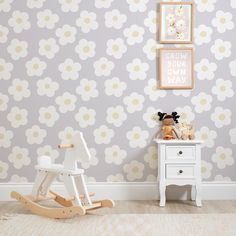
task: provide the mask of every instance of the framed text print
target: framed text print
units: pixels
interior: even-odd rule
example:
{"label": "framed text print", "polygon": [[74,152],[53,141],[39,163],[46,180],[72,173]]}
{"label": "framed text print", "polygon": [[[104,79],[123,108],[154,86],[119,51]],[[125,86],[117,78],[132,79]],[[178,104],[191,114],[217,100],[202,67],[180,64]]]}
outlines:
{"label": "framed text print", "polygon": [[191,2],[161,2],[160,5],[160,20],[159,39],[160,43],[192,43],[193,41],[193,33],[194,25],[193,27],[194,4]]}
{"label": "framed text print", "polygon": [[191,48],[160,48],[159,67],[160,89],[192,89],[193,87],[193,64],[194,66],[193,57],[193,49]]}

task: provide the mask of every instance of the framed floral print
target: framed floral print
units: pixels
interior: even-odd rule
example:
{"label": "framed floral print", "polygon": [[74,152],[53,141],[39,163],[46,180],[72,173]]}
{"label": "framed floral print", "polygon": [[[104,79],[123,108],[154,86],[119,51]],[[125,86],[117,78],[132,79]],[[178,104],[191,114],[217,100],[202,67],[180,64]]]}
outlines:
{"label": "framed floral print", "polygon": [[177,44],[186,43],[192,43],[193,41],[193,33],[194,25],[193,27],[194,21],[193,23],[194,16],[193,18],[194,12],[194,4],[191,2],[161,2],[160,5],[160,22],[159,39],[160,43],[179,43]]}
{"label": "framed floral print", "polygon": [[159,59],[159,71],[160,85],[160,89],[191,89],[193,88],[194,80],[193,78],[194,72],[193,68],[194,62],[193,48],[189,48],[183,47],[185,48],[162,48],[158,50],[160,50]]}

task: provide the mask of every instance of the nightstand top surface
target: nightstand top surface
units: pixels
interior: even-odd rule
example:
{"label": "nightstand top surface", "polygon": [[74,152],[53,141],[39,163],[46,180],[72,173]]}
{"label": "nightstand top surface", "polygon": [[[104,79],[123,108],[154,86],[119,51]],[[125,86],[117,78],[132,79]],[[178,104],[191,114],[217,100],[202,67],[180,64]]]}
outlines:
{"label": "nightstand top surface", "polygon": [[177,139],[171,140],[155,139],[154,138],[154,142],[161,144],[201,144],[205,142],[202,140],[181,140]]}

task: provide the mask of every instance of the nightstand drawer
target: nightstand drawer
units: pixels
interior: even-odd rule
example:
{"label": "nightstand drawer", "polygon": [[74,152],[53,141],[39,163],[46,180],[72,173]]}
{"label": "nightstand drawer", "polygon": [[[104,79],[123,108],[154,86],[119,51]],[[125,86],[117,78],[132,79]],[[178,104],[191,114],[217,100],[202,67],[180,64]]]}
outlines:
{"label": "nightstand drawer", "polygon": [[167,146],[166,149],[166,160],[176,159],[187,160],[194,160],[195,158],[195,147],[193,146]]}
{"label": "nightstand drawer", "polygon": [[191,179],[195,178],[195,165],[179,165],[167,164],[166,167],[166,178],[169,179]]}

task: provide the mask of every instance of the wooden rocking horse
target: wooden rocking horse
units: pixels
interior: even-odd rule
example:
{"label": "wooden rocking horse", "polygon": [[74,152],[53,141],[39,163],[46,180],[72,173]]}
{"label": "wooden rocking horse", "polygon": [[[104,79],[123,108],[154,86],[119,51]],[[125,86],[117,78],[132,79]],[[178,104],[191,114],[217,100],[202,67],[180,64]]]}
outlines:
{"label": "wooden rocking horse", "polygon": [[[84,170],[77,167],[77,161],[89,161],[91,157],[82,133],[76,131],[76,133],[69,144],[62,144],[57,146],[60,148],[66,148],[65,159],[63,164],[54,164],[49,156],[40,156],[38,159],[38,163],[35,167],[37,174],[31,195],[25,196],[15,191],[11,192],[11,197],[14,198],[22,203],[35,214],[52,218],[69,218],[77,215],[85,215],[87,211],[103,207],[113,208],[115,203],[111,200],[92,201],[90,197],[94,195],[94,193],[88,193],[84,178]],[[52,183],[59,174],[70,197],[66,198],[50,190],[50,187]],[[52,208],[41,205],[37,202],[52,199],[64,207],[56,208]]]}

